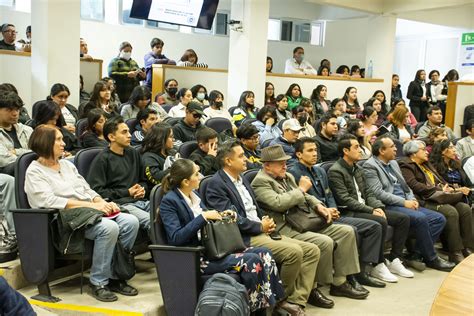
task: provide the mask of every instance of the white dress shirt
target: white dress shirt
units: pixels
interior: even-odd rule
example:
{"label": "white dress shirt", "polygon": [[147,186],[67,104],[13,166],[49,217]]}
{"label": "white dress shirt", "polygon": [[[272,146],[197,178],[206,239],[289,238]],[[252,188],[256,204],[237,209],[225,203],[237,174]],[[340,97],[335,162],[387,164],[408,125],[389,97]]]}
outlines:
{"label": "white dress shirt", "polygon": [[317,72],[313,67],[308,61],[304,60],[300,63],[296,62],[295,58],[291,58],[286,61],[285,66],[285,74],[298,74],[313,75],[317,75]]}

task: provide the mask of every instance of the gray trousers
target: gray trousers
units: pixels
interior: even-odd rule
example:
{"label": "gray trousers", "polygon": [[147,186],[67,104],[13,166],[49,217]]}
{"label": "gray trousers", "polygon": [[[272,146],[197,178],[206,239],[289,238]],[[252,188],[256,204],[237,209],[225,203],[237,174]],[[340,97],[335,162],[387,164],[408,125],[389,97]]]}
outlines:
{"label": "gray trousers", "polygon": [[17,208],[15,196],[15,191],[14,184],[15,182],[14,177],[4,174],[0,174],[0,212],[2,212],[7,222],[8,227],[8,231],[13,234],[15,234],[14,222],[13,221],[13,216],[10,210]]}

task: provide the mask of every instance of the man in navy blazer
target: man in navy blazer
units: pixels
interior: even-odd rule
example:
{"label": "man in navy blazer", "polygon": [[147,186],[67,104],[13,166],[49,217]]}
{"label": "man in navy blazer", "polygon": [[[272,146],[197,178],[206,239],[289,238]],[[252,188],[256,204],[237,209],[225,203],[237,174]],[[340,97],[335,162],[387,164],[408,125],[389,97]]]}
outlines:
{"label": "man in navy blazer", "polygon": [[[248,180],[240,175],[247,169],[247,159],[241,146],[238,142],[226,143],[219,148],[217,158],[220,164],[221,168],[211,179],[202,195],[209,208],[222,209],[233,209],[239,214],[239,226],[243,236],[247,235],[250,241],[250,246],[265,246],[271,250],[276,261],[281,266],[280,273],[281,279],[288,297],[287,302],[291,303],[290,309],[302,311],[307,302],[314,305],[325,308],[330,308],[334,306],[334,302],[324,296],[313,286],[316,274],[316,270],[320,255],[320,249],[314,244],[278,235],[272,239],[269,235],[274,232],[276,226],[273,220],[267,216],[262,216],[257,203],[255,195]],[[289,312],[288,306],[279,306]]]}

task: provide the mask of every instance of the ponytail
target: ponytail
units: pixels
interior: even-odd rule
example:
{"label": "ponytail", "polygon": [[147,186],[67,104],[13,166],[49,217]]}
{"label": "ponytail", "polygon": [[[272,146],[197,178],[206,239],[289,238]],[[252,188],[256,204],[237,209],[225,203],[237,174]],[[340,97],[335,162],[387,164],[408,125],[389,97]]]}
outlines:
{"label": "ponytail", "polygon": [[162,190],[164,194],[171,190],[176,188],[180,185],[182,181],[191,177],[194,171],[194,162],[188,159],[177,159],[172,165],[168,174],[163,178],[162,183]]}

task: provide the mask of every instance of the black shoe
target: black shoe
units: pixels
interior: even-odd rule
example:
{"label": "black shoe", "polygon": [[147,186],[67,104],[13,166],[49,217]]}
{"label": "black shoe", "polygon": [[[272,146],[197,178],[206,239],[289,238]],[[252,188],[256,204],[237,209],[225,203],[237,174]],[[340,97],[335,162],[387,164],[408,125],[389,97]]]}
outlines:
{"label": "black shoe", "polygon": [[345,281],[342,285],[339,286],[331,285],[330,291],[330,295],[334,296],[338,296],[350,298],[355,299],[363,299],[367,298],[368,294],[357,290],[350,285],[349,282]]}
{"label": "black shoe", "polygon": [[469,256],[473,253],[473,250],[470,248],[466,248],[462,250],[463,256],[467,258]]}
{"label": "black shoe", "polygon": [[424,271],[426,269],[426,265],[425,264],[422,260],[423,260],[423,258],[417,254],[413,253],[403,257],[402,263],[407,267],[408,267],[412,268],[420,272]]}
{"label": "black shoe", "polygon": [[131,286],[126,283],[126,281],[120,280],[114,280],[110,279],[109,282],[108,286],[110,290],[110,291],[119,293],[126,296],[135,296],[138,294],[138,290]]}
{"label": "black shoe", "polygon": [[365,286],[367,286],[379,288],[383,288],[387,285],[385,283],[371,276],[366,272],[362,272],[358,274],[353,277],[357,280],[357,282]]}
{"label": "black shoe", "polygon": [[347,280],[352,287],[358,291],[367,293],[368,294],[370,293],[369,290],[368,290],[361,285],[357,280],[355,276],[356,275],[349,275],[345,278],[347,278]]}
{"label": "black shoe", "polygon": [[318,307],[330,309],[330,308],[334,307],[334,301],[326,297],[316,288],[311,291],[308,299],[308,303],[310,304]]}
{"label": "black shoe", "polygon": [[113,293],[110,290],[107,286],[97,286],[90,284],[91,290],[91,295],[96,299],[100,301],[106,302],[110,302],[117,301],[118,297]]}
{"label": "black shoe", "polygon": [[454,251],[449,253],[449,261],[454,263],[457,264],[461,263],[464,259],[464,257],[461,251]]}
{"label": "black shoe", "polygon": [[431,268],[434,269],[442,271],[449,272],[455,267],[455,264],[451,262],[445,260],[438,256],[434,260],[426,262],[426,265]]}

